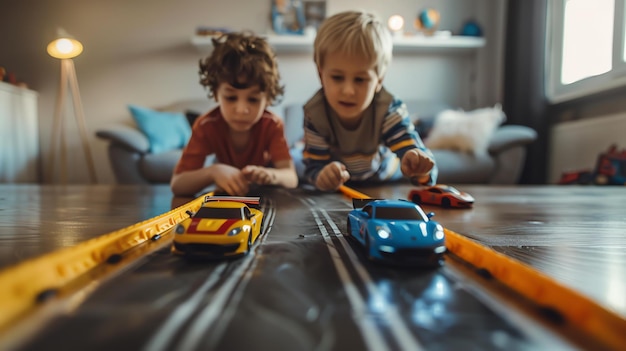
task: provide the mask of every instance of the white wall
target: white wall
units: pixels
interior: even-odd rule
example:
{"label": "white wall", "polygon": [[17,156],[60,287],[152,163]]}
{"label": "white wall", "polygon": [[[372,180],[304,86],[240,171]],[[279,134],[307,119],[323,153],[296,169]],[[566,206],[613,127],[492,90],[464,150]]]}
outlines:
{"label": "white wall", "polygon": [[[100,184],[114,182],[106,153],[106,143],[92,136],[95,130],[116,123],[132,123],[126,107],[130,103],[152,107],[164,106],[182,100],[204,98],[206,94],[198,83],[197,64],[202,55],[189,41],[197,25],[224,26],[235,30],[250,29],[259,33],[266,33],[270,26],[270,0],[233,0],[227,1],[205,0],[134,0],[82,1],[68,0],[46,1],[25,0],[4,2],[0,24],[0,65],[5,67],[39,93],[40,141],[43,163],[49,157],[50,129],[58,86],[60,63],[46,54],[45,47],[54,37],[59,25],[84,43],[84,53],[74,59]],[[459,30],[465,20],[472,18],[481,23],[486,34],[487,46],[479,50],[470,61],[467,56],[444,56],[438,55],[396,56],[385,81],[388,89],[403,99],[438,100],[467,109],[501,102],[503,17],[506,0],[394,0],[390,1],[358,0],[328,0],[327,13],[332,14],[342,10],[359,8],[374,11],[384,18],[396,13],[403,14],[410,24],[418,10],[426,6],[436,7],[442,14],[441,29]],[[283,104],[303,102],[320,87],[310,54],[279,54],[281,75],[286,88]],[[70,160],[70,181],[77,183],[89,181],[77,131],[71,131],[68,143],[73,151]]]}

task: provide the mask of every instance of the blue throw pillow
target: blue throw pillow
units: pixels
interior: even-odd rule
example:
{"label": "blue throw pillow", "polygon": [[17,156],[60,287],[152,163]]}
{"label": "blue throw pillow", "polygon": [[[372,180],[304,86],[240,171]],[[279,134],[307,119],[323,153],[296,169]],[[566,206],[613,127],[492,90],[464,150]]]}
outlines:
{"label": "blue throw pillow", "polygon": [[140,130],[146,135],[150,142],[150,152],[157,153],[183,148],[187,143],[191,135],[191,128],[184,114],[180,113],[158,111],[134,105],[129,105],[128,107],[132,115]]}

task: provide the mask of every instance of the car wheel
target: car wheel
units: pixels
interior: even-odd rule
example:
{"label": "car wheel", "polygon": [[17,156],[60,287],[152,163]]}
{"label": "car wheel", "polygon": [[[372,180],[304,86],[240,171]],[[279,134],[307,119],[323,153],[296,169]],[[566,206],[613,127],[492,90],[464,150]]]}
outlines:
{"label": "car wheel", "polygon": [[248,248],[247,252],[249,253],[251,251],[252,241],[252,233],[250,233],[248,237]]}
{"label": "car wheel", "polygon": [[442,206],[446,208],[447,208],[451,207],[451,203],[449,199],[445,198],[443,199],[442,200]]}
{"label": "car wheel", "polygon": [[413,200],[411,201],[417,204],[420,204],[421,202],[421,197],[419,195],[415,194],[416,195],[413,195],[411,200]]}
{"label": "car wheel", "polygon": [[349,218],[347,221],[347,231],[345,235],[344,233],[344,236],[349,237],[352,235],[351,230],[351,222]]}

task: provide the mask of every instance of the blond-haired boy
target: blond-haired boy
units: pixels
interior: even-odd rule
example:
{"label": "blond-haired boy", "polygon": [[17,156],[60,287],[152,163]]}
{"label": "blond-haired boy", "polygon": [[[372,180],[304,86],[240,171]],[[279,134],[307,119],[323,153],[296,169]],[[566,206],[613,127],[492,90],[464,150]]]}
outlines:
{"label": "blond-haired boy", "polygon": [[382,82],[392,57],[392,38],[384,24],[373,14],[356,11],[345,11],[332,16],[325,20],[320,27],[314,43],[314,57],[322,87],[304,106],[305,146],[303,156],[305,167],[305,178],[319,190],[332,191],[348,181],[379,181],[396,180],[405,176],[420,184],[435,184],[438,171],[431,151],[425,147],[410,120],[406,106],[383,88]]}

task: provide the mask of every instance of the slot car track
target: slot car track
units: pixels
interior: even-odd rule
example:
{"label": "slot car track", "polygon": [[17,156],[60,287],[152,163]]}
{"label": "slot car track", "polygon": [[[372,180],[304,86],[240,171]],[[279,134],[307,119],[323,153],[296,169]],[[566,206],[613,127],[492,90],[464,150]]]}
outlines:
{"label": "slot car track", "polygon": [[552,322],[536,305],[496,282],[486,279],[452,254],[448,254],[442,266],[434,268],[399,267],[369,262],[358,245],[344,235],[347,214],[352,208],[350,199],[339,194],[312,194],[302,189],[291,191],[271,188],[263,190],[264,214],[263,232],[250,254],[239,259],[192,261],[170,253],[171,231],[120,258],[120,265],[93,274],[86,283],[67,290],[3,336],[10,348],[17,350],[246,350],[257,349],[288,350],[457,350],[537,350],[601,349],[606,347],[564,325]]}

